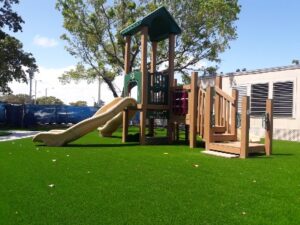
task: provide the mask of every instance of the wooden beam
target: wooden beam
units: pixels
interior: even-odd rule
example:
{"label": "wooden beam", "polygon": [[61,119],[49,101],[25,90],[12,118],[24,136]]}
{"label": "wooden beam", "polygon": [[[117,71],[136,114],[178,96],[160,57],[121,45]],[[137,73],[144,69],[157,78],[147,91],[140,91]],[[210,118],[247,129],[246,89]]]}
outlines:
{"label": "wooden beam", "polygon": [[189,109],[190,121],[190,128],[189,126],[190,131],[189,133],[190,137],[189,139],[190,143],[189,144],[190,148],[195,148],[196,146],[197,127],[197,99],[198,95],[197,90],[198,77],[198,73],[194,72],[193,71],[191,78],[191,94],[189,99],[189,103],[190,111]]}
{"label": "wooden beam", "polygon": [[267,156],[270,156],[272,153],[272,149],[273,131],[273,101],[271,99],[267,99],[266,104],[266,112],[268,116],[268,123],[266,127],[265,140],[265,152]]}
{"label": "wooden beam", "polygon": [[206,149],[209,150],[209,146],[212,141],[213,143],[213,135],[211,127],[212,119],[212,115],[211,113],[213,108],[212,107],[213,98],[212,97],[212,86],[211,88],[210,86],[206,88],[205,105],[204,125],[204,129],[205,143]]}
{"label": "wooden beam", "polygon": [[172,116],[172,98],[173,98],[172,94],[172,90],[174,82],[174,69],[175,51],[175,36],[174,34],[170,34],[169,37],[169,66],[168,70],[169,82],[169,87],[168,94],[169,92],[168,100],[169,112],[168,127],[167,131],[168,141],[170,143],[172,143],[173,139],[172,141],[173,134],[172,123],[174,122]]}
{"label": "wooden beam", "polygon": [[250,118],[249,111],[249,97],[247,96],[243,96],[242,103],[242,109],[241,128],[241,147],[240,158],[246,158],[248,157],[249,139]]}
{"label": "wooden beam", "polygon": [[[124,67],[125,75],[127,75],[130,71],[131,73],[130,56],[130,50],[131,40],[131,36],[126,36],[125,39],[125,50]],[[125,143],[127,139],[128,133],[128,116],[128,112],[126,109],[123,113],[122,130],[122,142]]]}
{"label": "wooden beam", "polygon": [[[221,96],[217,95],[215,97],[215,125],[221,126],[220,121],[221,116],[220,113],[220,97]],[[222,78],[221,76],[217,76],[215,80],[215,87],[217,87],[221,89],[222,89]]]}
{"label": "wooden beam", "polygon": [[124,110],[123,113],[122,129],[122,141],[124,144],[127,140],[128,135],[129,121],[128,110]]}
{"label": "wooden beam", "polygon": [[131,40],[131,36],[126,36],[125,39],[125,52],[124,67],[125,75],[129,73],[131,69],[129,68],[131,68],[130,61],[130,52]]}
{"label": "wooden beam", "polygon": [[147,65],[147,47],[148,31],[148,27],[142,27],[141,30],[141,63],[142,83],[141,104],[142,108],[140,114],[140,144],[146,144],[146,120],[147,100],[147,80],[148,76]]}
{"label": "wooden beam", "polygon": [[232,96],[234,100],[234,101],[231,106],[231,126],[230,133],[235,136],[235,140],[237,140],[237,123],[236,125],[237,119],[238,102],[238,91],[236,90],[232,90]]}
{"label": "wooden beam", "polygon": [[[150,71],[151,73],[155,73],[156,71],[157,52],[157,42],[152,42],[151,57]],[[149,120],[149,131],[148,135],[150,136],[154,136],[154,119],[152,118],[150,119]],[[151,76],[151,85],[153,85],[154,79],[153,81],[153,76]]]}

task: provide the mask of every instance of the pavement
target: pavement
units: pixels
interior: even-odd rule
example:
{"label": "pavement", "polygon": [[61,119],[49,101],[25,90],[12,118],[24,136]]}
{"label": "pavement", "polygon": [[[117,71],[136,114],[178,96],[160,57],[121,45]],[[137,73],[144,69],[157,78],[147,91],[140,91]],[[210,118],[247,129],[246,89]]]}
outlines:
{"label": "pavement", "polygon": [[0,136],[0,142],[15,140],[20,139],[27,138],[31,137],[40,132],[41,131],[23,131],[11,130],[7,132],[11,133],[10,135],[4,136]]}

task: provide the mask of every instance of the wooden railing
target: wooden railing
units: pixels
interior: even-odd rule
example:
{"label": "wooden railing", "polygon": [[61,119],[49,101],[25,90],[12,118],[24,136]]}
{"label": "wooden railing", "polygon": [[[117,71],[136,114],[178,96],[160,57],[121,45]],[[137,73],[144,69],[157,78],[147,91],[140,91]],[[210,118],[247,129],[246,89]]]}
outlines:
{"label": "wooden railing", "polygon": [[204,89],[199,88],[198,90],[198,94],[197,113],[197,131],[198,135],[203,137],[204,135],[204,122],[205,104],[205,97],[206,93]]}
{"label": "wooden railing", "polygon": [[234,136],[236,140],[237,130],[236,124],[238,96],[238,91],[236,90],[232,90],[232,94],[231,96],[223,91],[222,88],[222,82],[221,77],[217,77],[216,80],[215,92],[214,105],[215,123],[214,121],[213,127],[214,131],[218,132],[218,130],[228,134],[234,135]]}

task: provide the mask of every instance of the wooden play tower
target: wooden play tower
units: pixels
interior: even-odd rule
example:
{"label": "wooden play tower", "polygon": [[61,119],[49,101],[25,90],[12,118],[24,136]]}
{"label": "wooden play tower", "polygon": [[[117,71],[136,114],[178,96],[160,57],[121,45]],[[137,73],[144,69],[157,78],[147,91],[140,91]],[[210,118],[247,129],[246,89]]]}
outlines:
{"label": "wooden play tower", "polygon": [[[200,136],[205,143],[206,149],[216,151],[235,154],[242,158],[246,158],[250,153],[263,153],[270,156],[272,149],[272,139],[273,121],[272,100],[267,99],[266,106],[266,110],[264,116],[264,126],[266,131],[265,144],[249,142],[250,117],[249,104],[249,97],[245,96],[242,101],[242,108],[240,124],[240,128],[238,129],[238,120],[237,116],[238,102],[238,91],[233,89],[231,94],[225,93],[222,89],[222,76],[216,77],[214,88],[208,85],[204,90],[201,86],[201,83],[196,72],[192,73],[191,78],[191,83],[188,85],[178,86],[174,76],[175,42],[176,35],[182,33],[180,28],[165,7],[161,7],[123,30],[121,33],[125,39],[125,51],[124,68],[125,72],[124,85],[124,96],[130,96],[131,89],[135,86],[138,86],[137,106],[133,108],[128,107],[123,113],[123,130],[122,141],[126,142],[128,135],[129,117],[136,111],[140,111],[140,134],[139,136],[140,144],[153,144],[154,128],[154,118],[162,118],[167,120],[167,136],[164,140],[168,143],[172,143],[179,140],[179,124],[184,125],[186,137],[191,148],[195,148],[197,136]],[[168,52],[168,69],[164,71],[157,71],[156,64],[158,42],[168,40],[169,51]],[[141,59],[140,70],[136,71],[132,71],[132,61],[131,46],[132,36],[138,33],[140,33],[141,39]],[[149,72],[147,67],[148,45],[149,40],[151,43],[150,65]],[[148,126],[148,131],[146,135],[146,126]],[[238,130],[240,131],[240,139],[238,136]]]}
{"label": "wooden play tower", "polygon": [[[146,144],[146,124],[147,116],[149,119],[149,132],[151,136],[153,133],[153,118],[160,115],[168,119],[168,138],[170,143],[172,140],[171,119],[172,97],[171,93],[174,83],[174,69],[175,47],[175,36],[181,33],[181,30],[173,18],[165,7],[161,7],[150,14],[126,28],[121,33],[125,38],[125,61],[124,59],[125,80],[124,84],[125,96],[128,96],[132,87],[133,87],[132,83],[135,83],[140,86],[138,88],[140,96],[138,96],[138,104],[136,110],[140,111],[140,144]],[[141,60],[140,71],[131,72],[131,37],[139,32],[141,36]],[[161,72],[157,72],[156,63],[158,42],[168,40],[169,50],[168,70]],[[128,125],[129,111],[134,109],[128,109],[123,114],[123,141],[126,141],[128,133]],[[147,67],[148,41],[151,42],[151,53],[150,72]]]}

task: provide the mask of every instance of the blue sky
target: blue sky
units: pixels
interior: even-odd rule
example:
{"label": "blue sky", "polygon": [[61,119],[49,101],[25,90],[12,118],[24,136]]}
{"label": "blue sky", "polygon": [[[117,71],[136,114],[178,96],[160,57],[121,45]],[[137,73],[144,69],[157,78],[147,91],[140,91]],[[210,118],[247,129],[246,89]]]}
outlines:
{"label": "blue sky", "polygon": [[[300,0],[239,0],[242,8],[239,19],[236,23],[238,36],[238,39],[230,43],[231,48],[226,50],[226,52],[220,55],[222,62],[219,66],[219,72],[230,72],[234,71],[238,68],[247,68],[247,70],[277,66],[290,65],[293,59],[300,59],[300,31],[299,27],[300,15],[299,11],[300,7]],[[58,89],[57,76],[70,67],[75,65],[77,61],[65,51],[64,47],[65,43],[58,37],[65,32],[62,26],[62,16],[55,8],[55,4],[56,0],[21,0],[19,5],[15,5],[14,7],[25,21],[22,33],[13,34],[23,42],[25,50],[33,53],[41,70],[41,75],[37,79],[43,80],[40,85],[44,88],[55,89],[54,94],[61,95],[68,88],[73,88],[72,90],[82,90],[86,89],[86,83],[82,85],[81,89],[69,86],[64,86],[60,92]],[[13,89],[15,93],[27,90],[26,86],[14,85]],[[98,95],[95,90],[92,95],[87,101],[90,102]],[[50,75],[53,81],[46,81]],[[96,86],[89,89],[97,88]],[[79,97],[74,96],[74,99]]]}
{"label": "blue sky", "polygon": [[[236,24],[237,26],[238,39],[231,42],[231,48],[221,55],[222,62],[220,65],[220,71],[229,72],[233,71],[238,68],[245,68],[250,69],[270,67],[290,64],[293,58],[300,58],[300,32],[299,27],[300,15],[299,11],[300,7],[300,0],[241,0],[242,9]],[[25,21],[23,28],[23,33],[15,34],[24,44],[25,49],[33,53],[37,60],[39,65],[54,68],[60,68],[74,64],[77,61],[64,50],[64,42],[59,39],[60,35],[64,32],[61,14],[55,8],[55,0],[44,0],[40,1],[34,0],[23,0],[15,7]],[[34,45],[33,40],[37,35],[51,39],[55,39],[59,44],[56,46],[46,48]]]}

